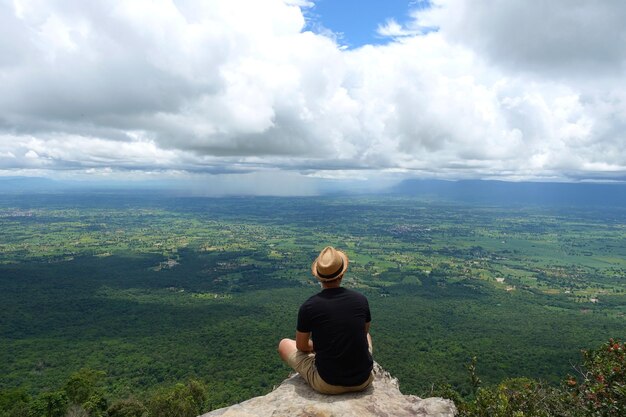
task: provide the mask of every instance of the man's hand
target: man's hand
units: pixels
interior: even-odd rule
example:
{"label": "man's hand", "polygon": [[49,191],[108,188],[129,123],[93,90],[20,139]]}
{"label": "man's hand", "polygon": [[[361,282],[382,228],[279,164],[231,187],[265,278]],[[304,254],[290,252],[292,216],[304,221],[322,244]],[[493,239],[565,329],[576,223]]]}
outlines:
{"label": "man's hand", "polygon": [[296,331],[296,346],[299,351],[306,352],[314,352],[313,342],[310,338],[311,332],[305,332],[307,333]]}

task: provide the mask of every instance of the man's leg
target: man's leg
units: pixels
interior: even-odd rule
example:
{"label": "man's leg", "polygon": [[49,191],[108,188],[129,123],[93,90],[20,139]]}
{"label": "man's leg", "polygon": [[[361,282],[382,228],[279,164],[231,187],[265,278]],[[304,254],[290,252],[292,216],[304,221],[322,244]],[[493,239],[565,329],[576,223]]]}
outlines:
{"label": "man's leg", "polygon": [[[334,386],[326,383],[319,375],[315,367],[315,357],[314,353],[308,352],[298,352],[295,340],[285,338],[281,340],[278,346],[278,352],[282,360],[293,369],[316,391],[325,394],[337,394],[358,391],[362,391],[370,385],[373,379],[373,375],[364,383],[359,386],[351,387]],[[371,338],[368,334],[368,343],[371,349]]]}
{"label": "man's leg", "polygon": [[295,371],[298,372],[315,390],[315,381],[319,378],[314,364],[315,360],[315,354],[311,352],[306,352],[298,351],[296,345],[296,341],[291,339],[286,338],[281,340],[278,346],[278,352],[282,360]]}
{"label": "man's leg", "polygon": [[296,344],[295,340],[286,338],[281,340],[278,346],[278,352],[283,362],[288,363],[288,359],[293,353],[297,351]]}

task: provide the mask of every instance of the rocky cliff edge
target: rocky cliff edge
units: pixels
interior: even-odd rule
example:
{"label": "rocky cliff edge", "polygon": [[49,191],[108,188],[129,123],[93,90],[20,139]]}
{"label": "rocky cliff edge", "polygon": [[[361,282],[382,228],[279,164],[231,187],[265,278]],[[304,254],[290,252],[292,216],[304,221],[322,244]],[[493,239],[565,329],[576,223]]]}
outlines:
{"label": "rocky cliff edge", "polygon": [[413,395],[403,395],[399,389],[398,381],[376,363],[374,369],[375,379],[372,385],[366,390],[362,392],[332,396],[319,394],[312,390],[298,374],[289,377],[270,393],[264,396],[256,397],[238,404],[204,414],[200,417],[344,417],[407,417],[411,416],[424,417],[452,417],[456,415],[456,409],[452,401],[440,398],[430,398],[422,399]]}

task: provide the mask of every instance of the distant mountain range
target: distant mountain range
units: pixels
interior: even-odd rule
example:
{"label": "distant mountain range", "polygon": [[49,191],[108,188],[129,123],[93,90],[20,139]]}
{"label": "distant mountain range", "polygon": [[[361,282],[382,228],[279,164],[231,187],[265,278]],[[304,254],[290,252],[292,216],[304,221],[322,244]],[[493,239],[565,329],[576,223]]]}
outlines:
{"label": "distant mountain range", "polygon": [[[401,196],[412,196],[429,200],[501,205],[548,205],[626,207],[626,183],[557,183],[535,182],[515,182],[476,180],[463,180],[453,181],[408,179],[384,191],[368,193]],[[0,177],[0,194],[59,193],[103,192],[140,194],[146,192],[154,193],[160,191],[170,194],[175,191],[177,195],[185,195],[185,187],[183,183],[161,182],[138,182],[134,183],[85,181],[62,181],[39,177]],[[331,195],[346,195],[337,188],[327,193]],[[355,194],[368,194],[362,190]]]}
{"label": "distant mountain range", "polygon": [[404,181],[392,188],[391,193],[397,195],[418,196],[435,200],[504,205],[530,204],[534,205],[603,206],[617,206],[626,207],[626,183],[554,183],[532,182],[514,182],[471,180],[448,181],[434,180],[410,180]]}
{"label": "distant mountain range", "polygon": [[13,176],[11,177],[0,177],[0,193],[11,194],[52,193],[58,194],[68,192],[75,193],[125,193],[132,192],[133,194],[158,190],[168,191],[174,188],[160,183],[147,181],[139,182],[105,181],[58,180],[42,177],[33,177]]}
{"label": "distant mountain range", "polygon": [[51,188],[58,188],[59,184],[58,182],[50,179],[38,177],[0,177],[0,192],[36,192],[49,190]]}

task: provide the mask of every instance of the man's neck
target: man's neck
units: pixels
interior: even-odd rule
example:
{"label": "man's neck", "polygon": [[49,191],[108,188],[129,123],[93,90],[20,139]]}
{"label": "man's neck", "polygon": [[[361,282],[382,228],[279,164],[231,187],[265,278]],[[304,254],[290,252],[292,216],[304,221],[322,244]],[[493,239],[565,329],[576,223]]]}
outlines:
{"label": "man's neck", "polygon": [[338,279],[333,281],[327,282],[322,282],[322,289],[326,289],[339,288],[341,284],[341,279]]}

